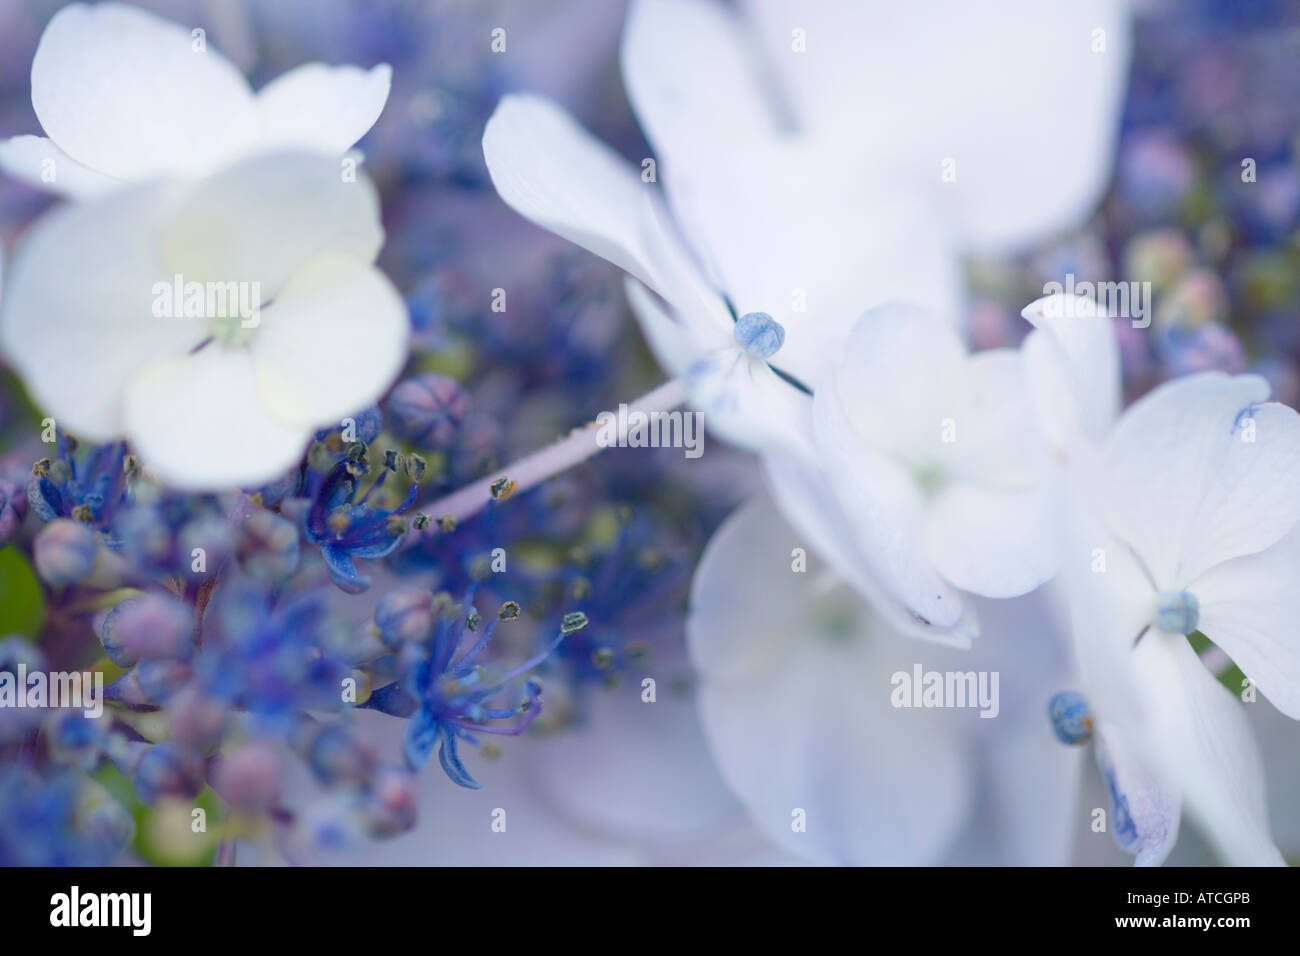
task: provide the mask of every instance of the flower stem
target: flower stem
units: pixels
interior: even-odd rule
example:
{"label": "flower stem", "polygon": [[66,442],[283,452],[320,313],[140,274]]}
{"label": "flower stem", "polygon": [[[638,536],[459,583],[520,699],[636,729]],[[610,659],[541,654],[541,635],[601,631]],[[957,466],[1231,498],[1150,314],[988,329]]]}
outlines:
{"label": "flower stem", "polygon": [[[601,431],[594,422],[573,430],[564,438],[434,502],[423,510],[436,520],[448,516],[458,521],[470,518],[493,500],[492,486],[504,478],[516,483],[511,493],[522,492],[593,456],[603,448],[598,439]],[[686,390],[680,380],[672,379],[627,405],[629,416],[634,412],[670,411],[686,399]]]}

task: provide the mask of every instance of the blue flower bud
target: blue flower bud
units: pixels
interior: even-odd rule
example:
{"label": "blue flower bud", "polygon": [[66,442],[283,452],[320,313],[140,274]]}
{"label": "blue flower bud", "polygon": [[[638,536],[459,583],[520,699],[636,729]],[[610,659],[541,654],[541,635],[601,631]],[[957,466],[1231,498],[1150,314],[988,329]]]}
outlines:
{"label": "blue flower bud", "polygon": [[64,587],[76,584],[88,578],[94,570],[99,549],[99,541],[94,531],[81,522],[65,519],[58,519],[46,525],[36,537],[33,547],[36,568],[40,576],[49,584],[56,587]]}
{"label": "blue flower bud", "polygon": [[1157,608],[1156,627],[1165,633],[1186,635],[1196,631],[1199,620],[1199,601],[1194,595],[1186,591],[1165,591],[1159,595]]}
{"label": "blue flower bud", "polygon": [[0,480],[0,547],[7,545],[13,538],[22,522],[27,509],[27,498],[25,492],[17,483],[6,480]]}
{"label": "blue flower bud", "polygon": [[122,667],[128,667],[142,659],[187,658],[193,649],[195,624],[191,609],[187,604],[169,595],[150,593],[138,598],[128,598],[111,609],[100,624],[99,635],[105,650],[112,661]]}
{"label": "blue flower bud", "polygon": [[784,343],[785,332],[782,325],[765,312],[751,312],[743,315],[735,322],[734,337],[738,344],[754,359],[766,360],[776,353]]}
{"label": "blue flower bud", "polygon": [[1077,692],[1067,691],[1058,693],[1052,697],[1049,703],[1048,710],[1053,729],[1057,737],[1061,742],[1072,745],[1084,744],[1091,738],[1093,731],[1093,721],[1085,698]]}
{"label": "blue flower bud", "polygon": [[229,716],[229,709],[226,704],[204,693],[198,682],[191,682],[174,693],[168,701],[167,715],[171,738],[197,751],[206,752],[219,742],[227,727]]}
{"label": "blue flower bud", "polygon": [[420,448],[440,450],[450,446],[469,410],[469,396],[456,382],[447,376],[432,373],[405,380],[394,388],[386,404],[389,420],[393,432]]}
{"label": "blue flower bud", "polygon": [[183,661],[160,659],[158,660],[141,660],[130,673],[135,675],[140,692],[147,701],[158,704],[164,703],[178,690],[187,683],[192,675],[191,667]]}
{"label": "blue flower bud", "polygon": [[213,786],[217,793],[235,808],[255,813],[264,812],[276,803],[280,796],[281,784],[280,764],[275,750],[269,743],[257,741],[242,746],[221,758],[214,773]]}

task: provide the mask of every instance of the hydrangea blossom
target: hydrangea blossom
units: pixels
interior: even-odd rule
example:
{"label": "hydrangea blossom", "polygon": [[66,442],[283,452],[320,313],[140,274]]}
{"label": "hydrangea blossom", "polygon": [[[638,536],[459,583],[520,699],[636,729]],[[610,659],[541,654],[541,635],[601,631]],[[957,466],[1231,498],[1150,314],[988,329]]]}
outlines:
{"label": "hydrangea blossom", "polygon": [[[734,513],[713,537],[696,573],[687,625],[691,656],[701,677],[700,717],[721,772],[763,831],[786,850],[816,862],[861,865],[917,865],[956,861],[971,831],[986,832],[985,821],[996,821],[994,859],[1020,865],[1060,865],[1071,851],[1070,815],[1078,779],[1078,754],[1056,744],[1048,731],[1041,694],[1067,676],[1067,655],[1042,596],[980,605],[994,626],[971,653],[908,640],[841,579],[815,552],[802,554],[801,540],[769,500],[757,499]],[[1000,672],[999,711],[994,720],[982,720],[974,709],[915,712],[894,706],[892,677],[918,666],[926,670]],[[1032,646],[1021,647],[1016,639],[1027,631],[1036,635]],[[805,831],[791,827],[795,811],[804,813]]]}
{"label": "hydrangea blossom", "polygon": [[[298,152],[259,156],[195,183],[153,183],[53,211],[36,225],[13,261],[0,314],[0,346],[60,428],[97,442],[126,435],[143,463],[179,488],[204,489],[256,484],[277,477],[299,458],[313,433],[372,403],[396,376],[405,360],[408,322],[403,301],[374,263],[383,239],[375,188],[363,174],[351,182],[331,159]],[[171,301],[180,286],[185,301]]]}
{"label": "hydrangea blossom", "polygon": [[47,137],[19,135],[0,143],[0,169],[38,187],[77,197],[99,196],[152,178],[201,177],[260,152],[295,150],[340,156],[372,127],[387,101],[392,69],[383,63],[367,71],[354,66],[332,67],[312,62],[285,73],[254,94],[237,68],[208,44],[204,30],[190,30],[139,8],[110,1],[91,5],[76,3],[62,8],[46,25],[31,68],[32,105]]}
{"label": "hydrangea blossom", "polygon": [[1252,682],[1287,714],[1297,717],[1297,648],[1290,634],[1294,601],[1291,583],[1300,570],[1294,530],[1300,511],[1290,491],[1300,471],[1300,418],[1293,409],[1268,401],[1268,385],[1257,377],[1199,373],[1163,385],[1136,403],[1109,428],[1115,397],[1094,398],[1098,383],[1115,383],[1117,350],[1099,345],[1114,329],[1105,313],[1048,298],[1025,310],[1054,342],[1037,354],[1060,374],[1037,377],[1056,390],[1041,405],[1062,410],[1072,490],[1063,564],[1070,602],[1073,639],[1085,696],[1100,739],[1099,761],[1115,802],[1131,821],[1124,841],[1144,864],[1163,861],[1177,836],[1180,808],[1186,808],[1223,858],[1236,862],[1280,862],[1269,833],[1260,760],[1240,705],[1199,660],[1185,636],[1201,631],[1240,665]]}

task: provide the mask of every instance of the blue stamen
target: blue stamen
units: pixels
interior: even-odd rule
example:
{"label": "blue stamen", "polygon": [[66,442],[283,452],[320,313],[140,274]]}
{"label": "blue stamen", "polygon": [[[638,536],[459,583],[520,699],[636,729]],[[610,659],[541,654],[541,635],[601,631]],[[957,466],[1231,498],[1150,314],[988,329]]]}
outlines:
{"label": "blue stamen", "polygon": [[[461,762],[457,743],[462,740],[477,746],[476,734],[515,736],[522,734],[541,712],[541,684],[529,678],[523,684],[521,700],[516,679],[544,661],[565,637],[562,632],[546,648],[518,666],[502,671],[472,663],[490,642],[496,622],[490,622],[469,649],[457,656],[474,612],[471,602],[475,588],[471,588],[463,604],[442,608],[428,656],[397,682],[375,691],[362,706],[395,715],[410,717],[404,748],[408,764],[416,771],[424,766],[436,746],[441,767],[456,784],[476,790],[479,786]],[[488,721],[514,721],[504,725],[490,726]]]}

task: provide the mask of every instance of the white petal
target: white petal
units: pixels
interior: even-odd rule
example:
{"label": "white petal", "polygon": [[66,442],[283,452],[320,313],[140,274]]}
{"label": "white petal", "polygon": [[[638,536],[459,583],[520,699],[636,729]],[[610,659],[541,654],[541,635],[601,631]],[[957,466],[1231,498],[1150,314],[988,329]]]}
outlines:
{"label": "white petal", "polygon": [[925,544],[928,555],[944,578],[961,589],[988,597],[1009,598],[1030,592],[1055,574],[1060,552],[1060,539],[1053,529],[1055,517],[1062,503],[1047,487],[1018,491],[991,489],[963,482],[944,489],[931,504],[925,525]]}
{"label": "white petal", "polygon": [[[896,182],[923,182],[946,199],[968,243],[998,249],[1022,246],[1078,223],[1093,210],[1107,184],[1115,152],[1132,42],[1125,0],[1103,0],[1087,4],[1045,4],[1032,0],[1009,0],[992,11],[958,0],[937,0],[899,5],[813,0],[795,5],[779,0],[750,0],[747,6],[766,39],[769,60],[788,85],[802,128],[840,141],[846,154],[861,163],[889,160],[896,164]],[[1066,103],[1059,130],[1044,129],[1042,117],[1058,114]],[[941,181],[944,160],[955,160],[956,181]],[[1092,52],[1101,41],[1105,52]]]}
{"label": "white petal", "polygon": [[963,375],[966,349],[949,326],[924,308],[893,302],[867,311],[857,321],[836,365],[829,372],[826,380],[813,383],[818,400],[836,398],[856,433],[876,448],[887,449],[915,463],[927,462],[944,449],[941,443],[943,419],[953,413],[954,404],[965,404],[956,383]]}
{"label": "white petal", "polygon": [[595,139],[554,103],[534,95],[509,95],[500,102],[484,131],[483,150],[497,192],[511,207],[535,223],[617,265],[646,284],[677,309],[686,323],[711,323],[723,329],[730,321],[721,300],[703,289],[703,283],[668,224],[656,186],[642,181],[637,172],[611,149]]}
{"label": "white petal", "polygon": [[47,138],[25,135],[0,141],[0,169],[30,185],[68,196],[81,198],[99,195],[121,188],[122,182],[97,172],[77,162],[57,147]]}
{"label": "white petal", "polygon": [[[674,377],[682,376],[705,349],[693,329],[673,316],[643,284],[630,276],[626,276],[624,284],[625,292],[630,306],[640,325],[648,347],[666,373]],[[726,345],[726,339],[718,335],[714,348]]]}
{"label": "white petal", "polygon": [[665,166],[689,163],[696,145],[710,139],[751,141],[776,134],[776,116],[771,103],[762,96],[758,59],[743,47],[744,28],[737,18],[719,5],[691,0],[635,0],[628,11],[620,51],[620,63],[625,86],[639,122]]}
{"label": "white petal", "polygon": [[124,406],[127,432],[144,465],[155,470],[167,483],[184,490],[215,490],[260,484],[281,475],[300,458],[312,433],[308,427],[284,424],[269,411],[261,396],[254,361],[245,349],[226,349],[214,342],[192,355],[162,360],[136,376],[127,387]]}
{"label": "white petal", "polygon": [[1156,866],[1162,864],[1171,851],[1178,837],[1181,809],[1177,791],[1153,776],[1119,730],[1101,723],[1094,730],[1097,764],[1106,785],[1111,804],[1109,826],[1117,845],[1136,856],[1135,866]]}
{"label": "white petal", "polygon": [[1132,655],[1145,692],[1150,696],[1156,721],[1147,740],[1145,759],[1160,768],[1163,779],[1173,780],[1182,791],[1185,808],[1221,859],[1232,865],[1282,865],[1283,860],[1269,833],[1264,774],[1260,756],[1243,709],[1244,705],[1208,672],[1184,637],[1153,633]]}
{"label": "white petal", "polygon": [[705,744],[693,695],[679,694],[669,688],[673,664],[656,656],[653,668],[659,686],[654,703],[643,702],[640,680],[629,680],[612,689],[596,688],[588,695],[584,723],[529,742],[529,756],[544,794],[577,826],[596,828],[616,838],[668,842],[702,837],[741,811],[716,770]]}
{"label": "white petal", "polygon": [[986,865],[990,862],[1021,866],[1060,866],[1070,862],[1079,821],[1079,792],[1083,768],[1083,748],[1064,745],[1051,733],[1047,709],[1054,693],[1077,686],[1077,676],[1072,673],[1068,630],[1061,587],[1050,583],[1028,595],[1011,600],[972,599],[969,603],[978,607],[982,636],[957,669],[999,673],[998,718],[972,721],[987,770],[983,775],[983,797],[973,816],[973,829],[986,835],[992,845],[987,854],[969,861]]}
{"label": "white petal", "polygon": [[912,190],[889,170],[877,175],[833,138],[778,139],[783,110],[761,51],[746,46],[747,26],[716,5],[695,0],[640,0],[630,11],[620,56],[630,99],[657,154],[660,174],[675,214],[697,252],[740,313],[764,310],[786,326],[786,342],[773,364],[808,382],[847,337],[855,317],[868,307],[905,295],[935,309],[947,321],[959,323],[960,287],[955,251],[943,214],[929,190]]}
{"label": "white petal", "polygon": [[[1271,768],[1300,766],[1300,734],[1293,719],[1281,713],[1265,701],[1251,706],[1248,711],[1252,726],[1260,745],[1265,766]],[[1285,857],[1290,860],[1300,853],[1300,775],[1274,772],[1267,774],[1269,788],[1268,801],[1273,833]]]}
{"label": "white petal", "polygon": [[697,143],[690,161],[664,167],[663,179],[677,221],[738,312],[767,311],[786,328],[786,341],[772,363],[808,383],[835,356],[863,311],[899,297],[921,304],[955,327],[961,323],[958,258],[945,225],[927,193],[912,193],[894,177],[850,164],[831,144],[805,141],[741,143],[726,141]]}
{"label": "white petal", "polygon": [[977,352],[966,359],[948,386],[934,389],[941,396],[937,419],[917,424],[918,430],[930,446],[929,460],[938,465],[949,481],[971,481],[991,488],[1023,490],[1038,481],[1044,463],[1043,449],[1033,428],[1027,426],[1032,416],[1022,357],[1013,349],[1001,348]]}
{"label": "white petal", "polygon": [[690,404],[702,413],[705,426],[712,432],[732,443],[754,450],[781,450],[802,455],[810,454],[811,401],[808,396],[783,380],[765,363],[751,360],[738,346],[716,350],[695,361],[686,369],[684,380],[690,395]]}
{"label": "white petal", "polygon": [[305,149],[337,156],[343,154],[371,129],[385,106],[391,86],[392,68],[387,64],[380,64],[369,70],[349,65],[333,67],[310,62],[282,74],[259,91],[255,100],[261,126],[261,147],[275,149]]}
{"label": "white petal", "polygon": [[1296,638],[1300,609],[1300,530],[1292,530],[1280,542],[1263,551],[1217,565],[1192,584],[1192,589],[1200,603],[1200,630],[1226,652],[1276,707],[1293,718],[1300,719],[1300,642]]}
{"label": "white petal", "polygon": [[44,130],[59,147],[83,165],[111,177],[133,181],[167,173],[199,174],[216,168],[241,154],[252,143],[257,128],[252,95],[240,72],[214,49],[195,50],[189,30],[137,8],[113,2],[90,6],[75,4],[62,8],[46,26],[32,64],[32,104]]}
{"label": "white petal", "polygon": [[336,423],[347,414],[361,410],[381,396],[400,372],[406,360],[409,323],[405,302],[382,272],[358,259],[328,253],[311,260],[294,275],[271,307],[262,312],[260,324],[249,345],[258,370],[266,369],[280,385],[273,399],[265,386],[262,394],[271,401],[270,408],[282,421],[317,426]]}
{"label": "white petal", "polygon": [[65,429],[85,439],[102,441],[121,436],[123,429],[121,393],[133,373],[164,356],[186,353],[210,334],[206,323],[153,317],[154,285],[172,277],[160,254],[158,237],[177,203],[174,187],[131,187],[104,199],[57,208],[36,223],[12,262],[0,319],[0,341],[8,358],[21,374],[34,400]]}
{"label": "white petal", "polygon": [[[891,674],[910,665],[931,647],[893,635],[844,587],[818,593],[821,569],[814,558],[805,574],[792,571],[791,550],[802,543],[769,503],[760,499],[738,511],[714,535],[697,569],[687,627],[690,651],[701,676],[700,697],[704,726],[722,773],[760,828],[785,849],[814,861],[859,864],[919,864],[936,860],[963,822],[974,784],[969,758],[945,712],[923,712],[890,707]],[[807,832],[792,832],[796,809],[806,814]]]}
{"label": "white petal", "polygon": [[1089,298],[1056,294],[1039,299],[1024,308],[1021,315],[1035,327],[1022,346],[1026,375],[1039,425],[1056,449],[1068,453],[1081,438],[1098,444],[1104,440],[1118,415],[1121,396],[1118,342],[1112,320]]}
{"label": "white petal", "polygon": [[971,602],[963,602],[960,615],[954,624],[943,626],[922,620],[906,605],[889,592],[860,549],[860,541],[838,504],[826,478],[816,466],[791,455],[774,453],[763,456],[764,469],[773,498],[784,517],[808,543],[801,546],[818,554],[875,609],[890,628],[898,633],[960,648],[968,648],[980,629]]}
{"label": "white petal", "polygon": [[1300,418],[1294,410],[1275,403],[1261,404],[1268,396],[1268,385],[1259,377],[1202,373],[1164,384],[1135,404],[1120,419],[1107,450],[1102,478],[1110,527],[1137,550],[1160,589],[1183,587],[1218,562],[1263,550],[1280,539],[1300,519],[1300,497],[1292,492],[1300,480]]}
{"label": "white petal", "polygon": [[[1064,745],[1042,726],[1046,720],[1045,706],[1039,709],[1038,722],[1020,727],[999,727],[997,736],[990,735],[983,753],[989,767],[984,779],[989,790],[988,814],[976,808],[974,829],[990,832],[996,841],[992,859],[1010,866],[1064,866],[1070,862],[1078,816],[1077,799],[1083,768],[1081,748]],[[1005,672],[1002,677],[1003,694],[1007,684]],[[970,861],[987,865],[989,860]]]}
{"label": "white petal", "polygon": [[273,299],[301,266],[314,256],[331,252],[350,256],[367,263],[374,261],[384,237],[376,188],[364,174],[346,180],[338,159],[298,153],[281,153],[250,158],[197,184],[172,219],[163,240],[169,273],[182,274],[186,281],[259,283],[263,302]]}
{"label": "white petal", "polygon": [[1094,715],[1127,726],[1139,725],[1150,719],[1148,701],[1134,674],[1130,658],[1135,641],[1152,619],[1157,598],[1130,548],[1108,532],[1094,513],[1083,509],[1071,509],[1066,519],[1066,545],[1061,560],[1060,577],[1067,599],[1071,634],[1081,687]]}
{"label": "white petal", "polygon": [[[920,489],[907,469],[893,458],[870,446],[850,422],[848,411],[837,390],[819,389],[813,400],[814,433],[823,470],[837,502],[870,567],[888,593],[925,622],[942,627],[952,627],[962,616],[962,600],[956,589],[944,581],[928,557],[924,540],[925,502]],[[905,396],[894,396],[894,406],[910,414]],[[940,423],[936,416],[933,433],[938,434]],[[862,412],[860,404],[853,412]]]}

